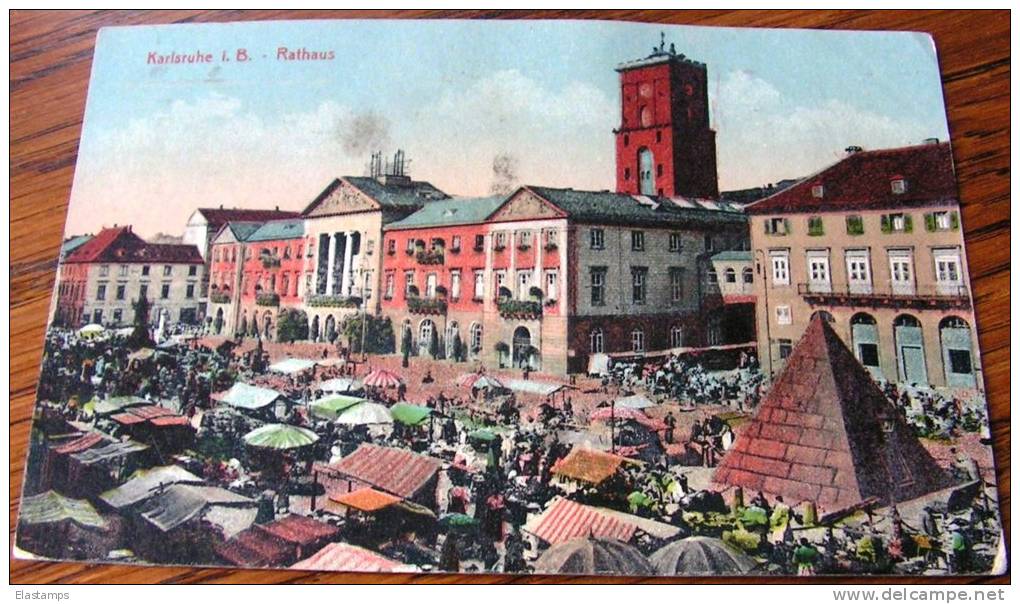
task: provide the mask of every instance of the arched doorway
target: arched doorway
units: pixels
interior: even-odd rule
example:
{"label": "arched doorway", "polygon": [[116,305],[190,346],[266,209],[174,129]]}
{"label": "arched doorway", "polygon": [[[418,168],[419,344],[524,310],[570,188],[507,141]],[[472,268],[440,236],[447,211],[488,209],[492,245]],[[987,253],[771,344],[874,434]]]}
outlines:
{"label": "arched doorway", "polygon": [[973,365],[972,342],[970,326],[964,319],[956,316],[950,316],[942,320],[939,324],[939,328],[943,359],[946,382],[947,386],[954,387],[973,388],[977,385]]}
{"label": "arched doorway", "polygon": [[459,351],[456,342],[460,341],[459,334],[459,325],[457,321],[450,321],[447,326],[445,338],[445,351],[447,359],[459,361],[458,355],[463,355],[463,342],[460,342]]}
{"label": "arched doorway", "polygon": [[899,381],[910,384],[927,384],[928,380],[926,367],[922,329],[919,320],[911,315],[904,314],[897,317],[894,321],[894,330],[896,346]]}
{"label": "arched doorway", "polygon": [[866,313],[857,313],[850,318],[852,348],[856,358],[872,375],[876,379],[883,378],[880,365],[879,348],[879,340],[877,323],[874,317]]}
{"label": "arched doorway", "polygon": [[526,367],[532,370],[537,370],[537,350],[532,344],[530,331],[525,326],[519,326],[514,332],[513,336],[512,351],[512,361],[514,367],[522,369]]}
{"label": "arched doorway", "polygon": [[479,323],[473,323],[470,327],[470,335],[469,354],[472,359],[478,359],[481,353],[483,342],[483,326]]}
{"label": "arched doorway", "polygon": [[256,338],[260,334],[259,330],[259,326],[257,314],[253,314],[251,325],[251,331],[250,335]]}
{"label": "arched doorway", "polygon": [[332,315],[328,315],[325,321],[324,328],[324,337],[329,343],[333,343],[337,339],[336,320]]}
{"label": "arched doorway", "polygon": [[430,319],[425,319],[419,324],[418,345],[418,354],[421,356],[438,352],[438,341],[434,346],[433,341],[437,336],[434,322]]}
{"label": "arched doorway", "polygon": [[651,150],[647,148],[641,148],[638,152],[639,176],[639,182],[640,186],[639,191],[641,195],[656,195],[654,156]]}
{"label": "arched doorway", "polygon": [[602,329],[596,326],[589,334],[589,349],[591,354],[599,354],[604,353],[605,349],[604,340],[604,333]]}
{"label": "arched doorway", "polygon": [[248,323],[246,313],[242,313],[239,326],[238,332],[242,335],[247,335],[248,327]]}
{"label": "arched doorway", "polygon": [[218,335],[222,333],[223,323],[224,325],[224,315],[223,308],[221,307],[217,309],[213,323],[214,333]]}
{"label": "arched doorway", "polygon": [[708,346],[716,346],[724,344],[723,343],[722,316],[717,312],[712,314],[709,318],[707,326],[707,342]]}
{"label": "arched doorway", "polygon": [[314,342],[318,342],[320,334],[320,326],[319,319],[318,315],[313,317],[310,325],[309,332],[310,340]]}

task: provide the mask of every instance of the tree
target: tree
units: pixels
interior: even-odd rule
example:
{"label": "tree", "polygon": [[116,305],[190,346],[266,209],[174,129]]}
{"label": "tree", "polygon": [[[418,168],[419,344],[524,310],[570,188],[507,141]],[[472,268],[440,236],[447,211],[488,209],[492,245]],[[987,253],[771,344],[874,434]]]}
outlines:
{"label": "tree", "polygon": [[[367,315],[364,328],[365,349],[367,353],[378,354],[392,354],[395,350],[395,339],[392,322],[388,316],[384,318]],[[361,353],[362,333],[362,323],[366,315],[360,314],[346,317],[341,326],[341,331],[350,344],[351,352]]]}
{"label": "tree", "polygon": [[309,333],[307,314],[303,311],[296,309],[285,309],[280,311],[277,328],[277,339],[281,342],[293,342],[299,340],[307,340]]}
{"label": "tree", "polygon": [[435,329],[431,329],[428,345],[428,350],[430,355],[433,359],[438,358],[439,352],[439,347],[438,336]]}
{"label": "tree", "polygon": [[152,346],[154,344],[149,334],[148,328],[150,305],[146,297],[142,296],[132,305],[134,310],[133,329],[128,341],[129,347],[136,350],[140,348]]}

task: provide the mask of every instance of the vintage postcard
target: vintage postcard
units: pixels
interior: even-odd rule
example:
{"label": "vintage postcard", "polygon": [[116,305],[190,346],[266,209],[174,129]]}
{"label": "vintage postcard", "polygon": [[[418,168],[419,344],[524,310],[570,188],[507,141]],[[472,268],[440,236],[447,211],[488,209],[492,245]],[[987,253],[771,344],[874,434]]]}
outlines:
{"label": "vintage postcard", "polygon": [[951,149],[934,43],[927,34],[711,28],[568,21],[494,22],[372,20],[181,25],[103,29],[99,35],[42,366],[15,546],[17,557],[106,563],[197,565],[336,571],[652,575],[945,575],[1002,573],[1006,567],[983,378]]}

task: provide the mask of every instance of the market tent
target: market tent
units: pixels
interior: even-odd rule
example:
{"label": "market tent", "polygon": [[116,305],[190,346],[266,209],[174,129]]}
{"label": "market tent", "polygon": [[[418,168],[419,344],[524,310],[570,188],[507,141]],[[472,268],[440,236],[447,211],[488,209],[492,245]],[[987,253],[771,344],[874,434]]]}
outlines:
{"label": "market tent", "polygon": [[151,358],[155,354],[155,350],[151,348],[142,348],[135,351],[128,355],[128,360],[145,360]]}
{"label": "market tent", "polygon": [[[164,533],[170,531],[199,516],[203,515],[213,507],[224,506],[236,509],[247,508],[254,510],[256,502],[249,498],[219,487],[179,484],[175,484],[163,489],[157,489],[147,501],[141,515],[144,520]],[[248,527],[243,525],[230,532],[231,535]],[[250,518],[254,522],[254,514]]]}
{"label": "market tent", "polygon": [[405,403],[398,403],[389,410],[394,420],[403,424],[411,426],[421,425],[428,419],[431,414],[431,409],[425,407],[413,405]]}
{"label": "market tent", "polygon": [[71,499],[53,491],[47,491],[37,495],[23,498],[20,510],[19,522],[30,525],[57,523],[69,521],[79,526],[103,529],[107,528],[107,522],[87,500]]}
{"label": "market tent", "polygon": [[384,405],[372,402],[362,402],[346,409],[336,418],[336,423],[348,425],[363,425],[392,424],[394,420],[390,410]]}
{"label": "market tent", "polygon": [[475,382],[481,377],[482,377],[486,374],[479,372],[475,372],[473,373],[466,373],[459,376],[455,381],[455,385],[465,388],[469,388],[474,387]]}
{"label": "market tent", "polygon": [[119,413],[123,410],[138,406],[150,405],[150,401],[134,396],[119,396],[110,398],[103,400],[96,400],[90,401],[94,413],[101,416]]}
{"label": "market tent", "polygon": [[153,490],[175,484],[202,484],[203,480],[199,477],[176,465],[166,465],[137,471],[127,482],[115,488],[101,494],[98,498],[105,504],[116,510],[120,510],[141,502],[148,498]]}
{"label": "market tent", "polygon": [[650,561],[660,575],[744,575],[754,570],[759,565],[756,561],[741,551],[719,539],[702,536],[695,536],[672,542],[661,548],[650,556]]}
{"label": "market tent", "polygon": [[303,372],[313,368],[317,365],[316,361],[305,359],[290,358],[280,361],[269,366],[269,370],[274,372],[291,375]]}
{"label": "market tent", "polygon": [[542,513],[531,518],[522,529],[549,544],[554,545],[585,536],[592,536],[598,538],[610,538],[632,543],[640,531],[658,539],[667,539],[676,537],[680,531],[679,527],[611,509],[586,505],[562,497],[556,496]]}
{"label": "market tent", "polygon": [[600,484],[614,475],[624,463],[638,463],[633,460],[617,455],[591,449],[575,447],[566,457],[558,461],[552,468],[552,473],[559,477],[595,485]]}
{"label": "market tent", "polygon": [[363,380],[363,384],[367,386],[383,388],[396,388],[404,383],[402,378],[393,372],[383,369],[376,369],[367,374]]}
{"label": "market tent", "polygon": [[297,570],[343,572],[411,572],[418,571],[417,567],[392,560],[374,552],[348,543],[331,543],[314,555],[298,562],[289,568]]}
{"label": "market tent", "polygon": [[331,500],[348,508],[357,510],[361,512],[373,513],[397,504],[403,500],[401,498],[369,487],[363,488],[330,497]]}
{"label": "market tent", "polygon": [[618,409],[624,408],[638,410],[657,406],[654,402],[642,394],[637,394],[625,397],[616,400],[615,404]]}
{"label": "market tent", "polygon": [[364,398],[344,395],[330,395],[321,398],[309,403],[309,411],[315,416],[324,419],[335,420],[346,410],[350,408],[370,401]]}
{"label": "market tent", "polygon": [[649,417],[643,412],[639,410],[625,407],[623,408],[618,407],[614,408],[609,406],[596,408],[589,416],[589,421],[619,421],[632,420],[654,431],[665,429],[665,425],[662,420]]}
{"label": "market tent", "polygon": [[479,389],[503,389],[505,387],[501,381],[492,376],[486,375],[482,375],[472,384],[472,388]]}
{"label": "market tent", "polygon": [[244,442],[249,446],[281,450],[293,449],[311,445],[318,441],[318,436],[312,431],[301,427],[284,424],[267,424],[250,432],[243,437]]}
{"label": "market tent", "polygon": [[506,382],[505,387],[514,391],[545,396],[548,396],[572,387],[566,384],[516,379],[511,379]]}
{"label": "market tent", "polygon": [[318,385],[318,389],[324,392],[335,393],[341,393],[358,391],[362,389],[363,385],[360,380],[349,378],[334,378],[322,382]]}
{"label": "market tent", "polygon": [[543,574],[575,574],[596,575],[600,574],[633,576],[638,575],[655,575],[655,569],[636,547],[615,539],[602,539],[590,537],[583,537],[554,545],[544,552],[535,562],[535,572]]}
{"label": "market tent", "polygon": [[238,408],[252,410],[260,409],[272,404],[284,396],[283,394],[275,390],[259,387],[239,382],[234,384],[220,399],[224,403]]}
{"label": "market tent", "polygon": [[93,323],[84,326],[78,330],[78,334],[84,337],[93,337],[102,333],[105,332],[105,328],[101,325]]}

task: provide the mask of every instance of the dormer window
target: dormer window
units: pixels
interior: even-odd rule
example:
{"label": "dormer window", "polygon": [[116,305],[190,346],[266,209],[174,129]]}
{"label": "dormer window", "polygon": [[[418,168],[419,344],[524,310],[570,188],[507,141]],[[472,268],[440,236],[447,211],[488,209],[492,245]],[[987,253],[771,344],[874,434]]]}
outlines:
{"label": "dormer window", "polygon": [[891,180],[891,189],[893,194],[899,195],[905,193],[907,189],[907,184],[905,179],[901,177],[893,177]]}
{"label": "dormer window", "polygon": [[824,197],[824,186],[820,184],[812,185],[811,191],[812,197],[820,199]]}

